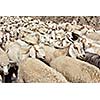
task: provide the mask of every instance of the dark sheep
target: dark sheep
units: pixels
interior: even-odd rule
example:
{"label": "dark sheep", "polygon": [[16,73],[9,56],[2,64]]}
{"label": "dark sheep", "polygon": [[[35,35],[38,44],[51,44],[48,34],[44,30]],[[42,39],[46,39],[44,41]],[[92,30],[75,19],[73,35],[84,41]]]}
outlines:
{"label": "dark sheep", "polygon": [[2,80],[2,83],[5,83],[5,79],[4,74],[2,70],[0,70],[0,74],[2,78],[1,82]]}
{"label": "dark sheep", "polygon": [[[8,71],[10,73],[7,75],[5,75],[5,83],[12,83],[12,82],[17,80],[18,76],[18,67],[16,63],[10,63],[9,67],[10,65],[10,67]],[[13,78],[13,74],[15,74],[16,78]]]}
{"label": "dark sheep", "polygon": [[86,52],[84,57],[85,58],[81,59],[89,63],[98,67],[99,69],[100,67],[100,55],[88,52]]}

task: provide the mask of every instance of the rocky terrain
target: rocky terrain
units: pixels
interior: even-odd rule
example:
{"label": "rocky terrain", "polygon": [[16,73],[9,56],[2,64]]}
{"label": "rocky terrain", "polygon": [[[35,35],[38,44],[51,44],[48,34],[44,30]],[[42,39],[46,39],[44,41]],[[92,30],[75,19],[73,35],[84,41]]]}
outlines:
{"label": "rocky terrain", "polygon": [[100,28],[100,17],[98,16],[1,16],[0,19],[0,71],[1,79],[0,79],[2,83],[34,83],[32,82],[39,83],[69,83],[67,82],[74,83],[89,83],[94,82],[92,83],[100,82]]}

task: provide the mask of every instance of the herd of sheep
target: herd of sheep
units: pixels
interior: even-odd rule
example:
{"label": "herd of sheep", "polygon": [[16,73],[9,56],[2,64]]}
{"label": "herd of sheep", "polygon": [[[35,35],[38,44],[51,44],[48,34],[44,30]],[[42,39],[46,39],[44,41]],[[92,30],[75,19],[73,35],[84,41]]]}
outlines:
{"label": "herd of sheep", "polygon": [[95,30],[94,28],[88,25],[78,25],[76,21],[74,19],[72,23],[66,22],[61,23],[63,22],[56,23],[52,21],[48,21],[48,20],[44,22],[39,20],[34,20],[32,17],[28,16],[3,16],[1,17],[0,18],[0,78],[1,76],[0,81],[2,83],[29,83],[33,82],[38,83],[73,83],[100,82],[100,31]]}

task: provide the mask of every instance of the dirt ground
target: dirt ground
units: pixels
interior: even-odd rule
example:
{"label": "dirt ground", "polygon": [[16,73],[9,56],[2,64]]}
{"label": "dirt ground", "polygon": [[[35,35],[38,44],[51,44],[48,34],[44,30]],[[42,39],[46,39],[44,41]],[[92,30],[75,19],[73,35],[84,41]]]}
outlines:
{"label": "dirt ground", "polygon": [[100,30],[100,16],[33,16],[33,19],[40,19],[42,21],[50,20],[56,23],[63,22],[71,22],[75,19],[79,25],[83,25],[83,24],[87,25],[91,25],[93,27],[97,30]]}

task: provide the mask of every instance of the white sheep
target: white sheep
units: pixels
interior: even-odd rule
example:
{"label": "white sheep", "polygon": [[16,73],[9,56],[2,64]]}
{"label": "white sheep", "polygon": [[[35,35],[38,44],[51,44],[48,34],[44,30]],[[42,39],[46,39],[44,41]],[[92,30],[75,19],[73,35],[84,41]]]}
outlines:
{"label": "white sheep", "polygon": [[68,82],[61,73],[57,72],[55,69],[51,68],[45,64],[41,61],[37,59],[27,58],[26,60],[22,61],[19,65],[19,77],[17,81],[19,84],[20,82],[23,83],[21,82],[28,83],[33,83],[31,82],[40,83],[64,83]]}
{"label": "white sheep", "polygon": [[7,42],[7,44],[5,46],[6,51],[8,55],[8,56],[10,59],[11,60],[15,62],[19,62],[25,59],[30,56],[30,57],[34,58],[38,57],[36,58],[44,59],[45,58],[45,54],[44,49],[42,46],[43,45],[34,45],[34,46],[26,44],[27,43],[23,43],[25,42],[20,40],[19,41],[11,42]]}
{"label": "white sheep", "polygon": [[10,72],[8,72],[9,68],[8,63],[9,65],[9,59],[5,51],[0,48],[0,74],[2,78],[2,82],[4,82],[4,75],[6,75]]}
{"label": "white sheep", "polygon": [[[32,48],[35,49],[36,55],[37,58],[41,59],[45,59],[45,54],[44,45],[40,44],[38,45],[34,45],[34,48]],[[33,54],[34,54],[34,50],[33,50]]]}
{"label": "white sheep", "polygon": [[75,82],[78,83],[85,83],[83,82],[87,83],[85,82],[89,83],[93,82],[97,83],[95,82],[100,82],[100,71],[97,67],[83,61],[77,60],[79,59],[74,59],[70,57],[66,56],[61,56],[59,57],[58,57],[51,62],[50,65],[52,68],[56,69],[56,70],[64,75],[68,81],[75,83]]}
{"label": "white sheep", "polygon": [[79,58],[83,57],[85,53],[83,47],[82,43],[74,42],[74,45],[72,42],[70,45],[70,43],[65,46],[67,47],[61,48],[57,48],[59,49],[52,47],[44,45],[46,46],[44,46],[45,56],[45,62],[48,64],[50,64],[51,61],[56,58],[60,56],[70,56],[74,58]]}
{"label": "white sheep", "polygon": [[99,45],[98,41],[95,41],[88,38],[84,36],[83,37],[81,41],[83,43],[85,51],[87,52],[99,54],[100,56],[100,43]]}
{"label": "white sheep", "polygon": [[33,35],[29,34],[25,36],[22,40],[28,43],[29,44],[33,44],[34,45],[38,44],[40,39],[40,35],[38,34]]}
{"label": "white sheep", "polygon": [[30,45],[26,43],[20,39],[17,39],[16,42],[22,47],[28,47]]}
{"label": "white sheep", "polygon": [[100,41],[100,34],[99,34],[95,32],[89,32],[86,34],[87,38],[89,38],[93,40]]}
{"label": "white sheep", "polygon": [[34,47],[32,46],[29,51],[29,56],[32,58],[36,58],[36,51]]}
{"label": "white sheep", "polygon": [[6,50],[6,51],[8,55],[9,59],[15,62],[18,62],[26,58],[29,54],[26,53],[29,51],[29,50],[31,46],[25,47],[21,46],[19,43],[15,42],[9,42],[11,43],[7,43]]}
{"label": "white sheep", "polygon": [[50,63],[53,59],[62,55],[67,55],[68,53],[68,49],[67,51],[68,48],[61,49],[57,49],[53,47],[47,46],[45,44],[44,49],[45,53],[45,57],[44,61],[48,64],[50,64]]}

